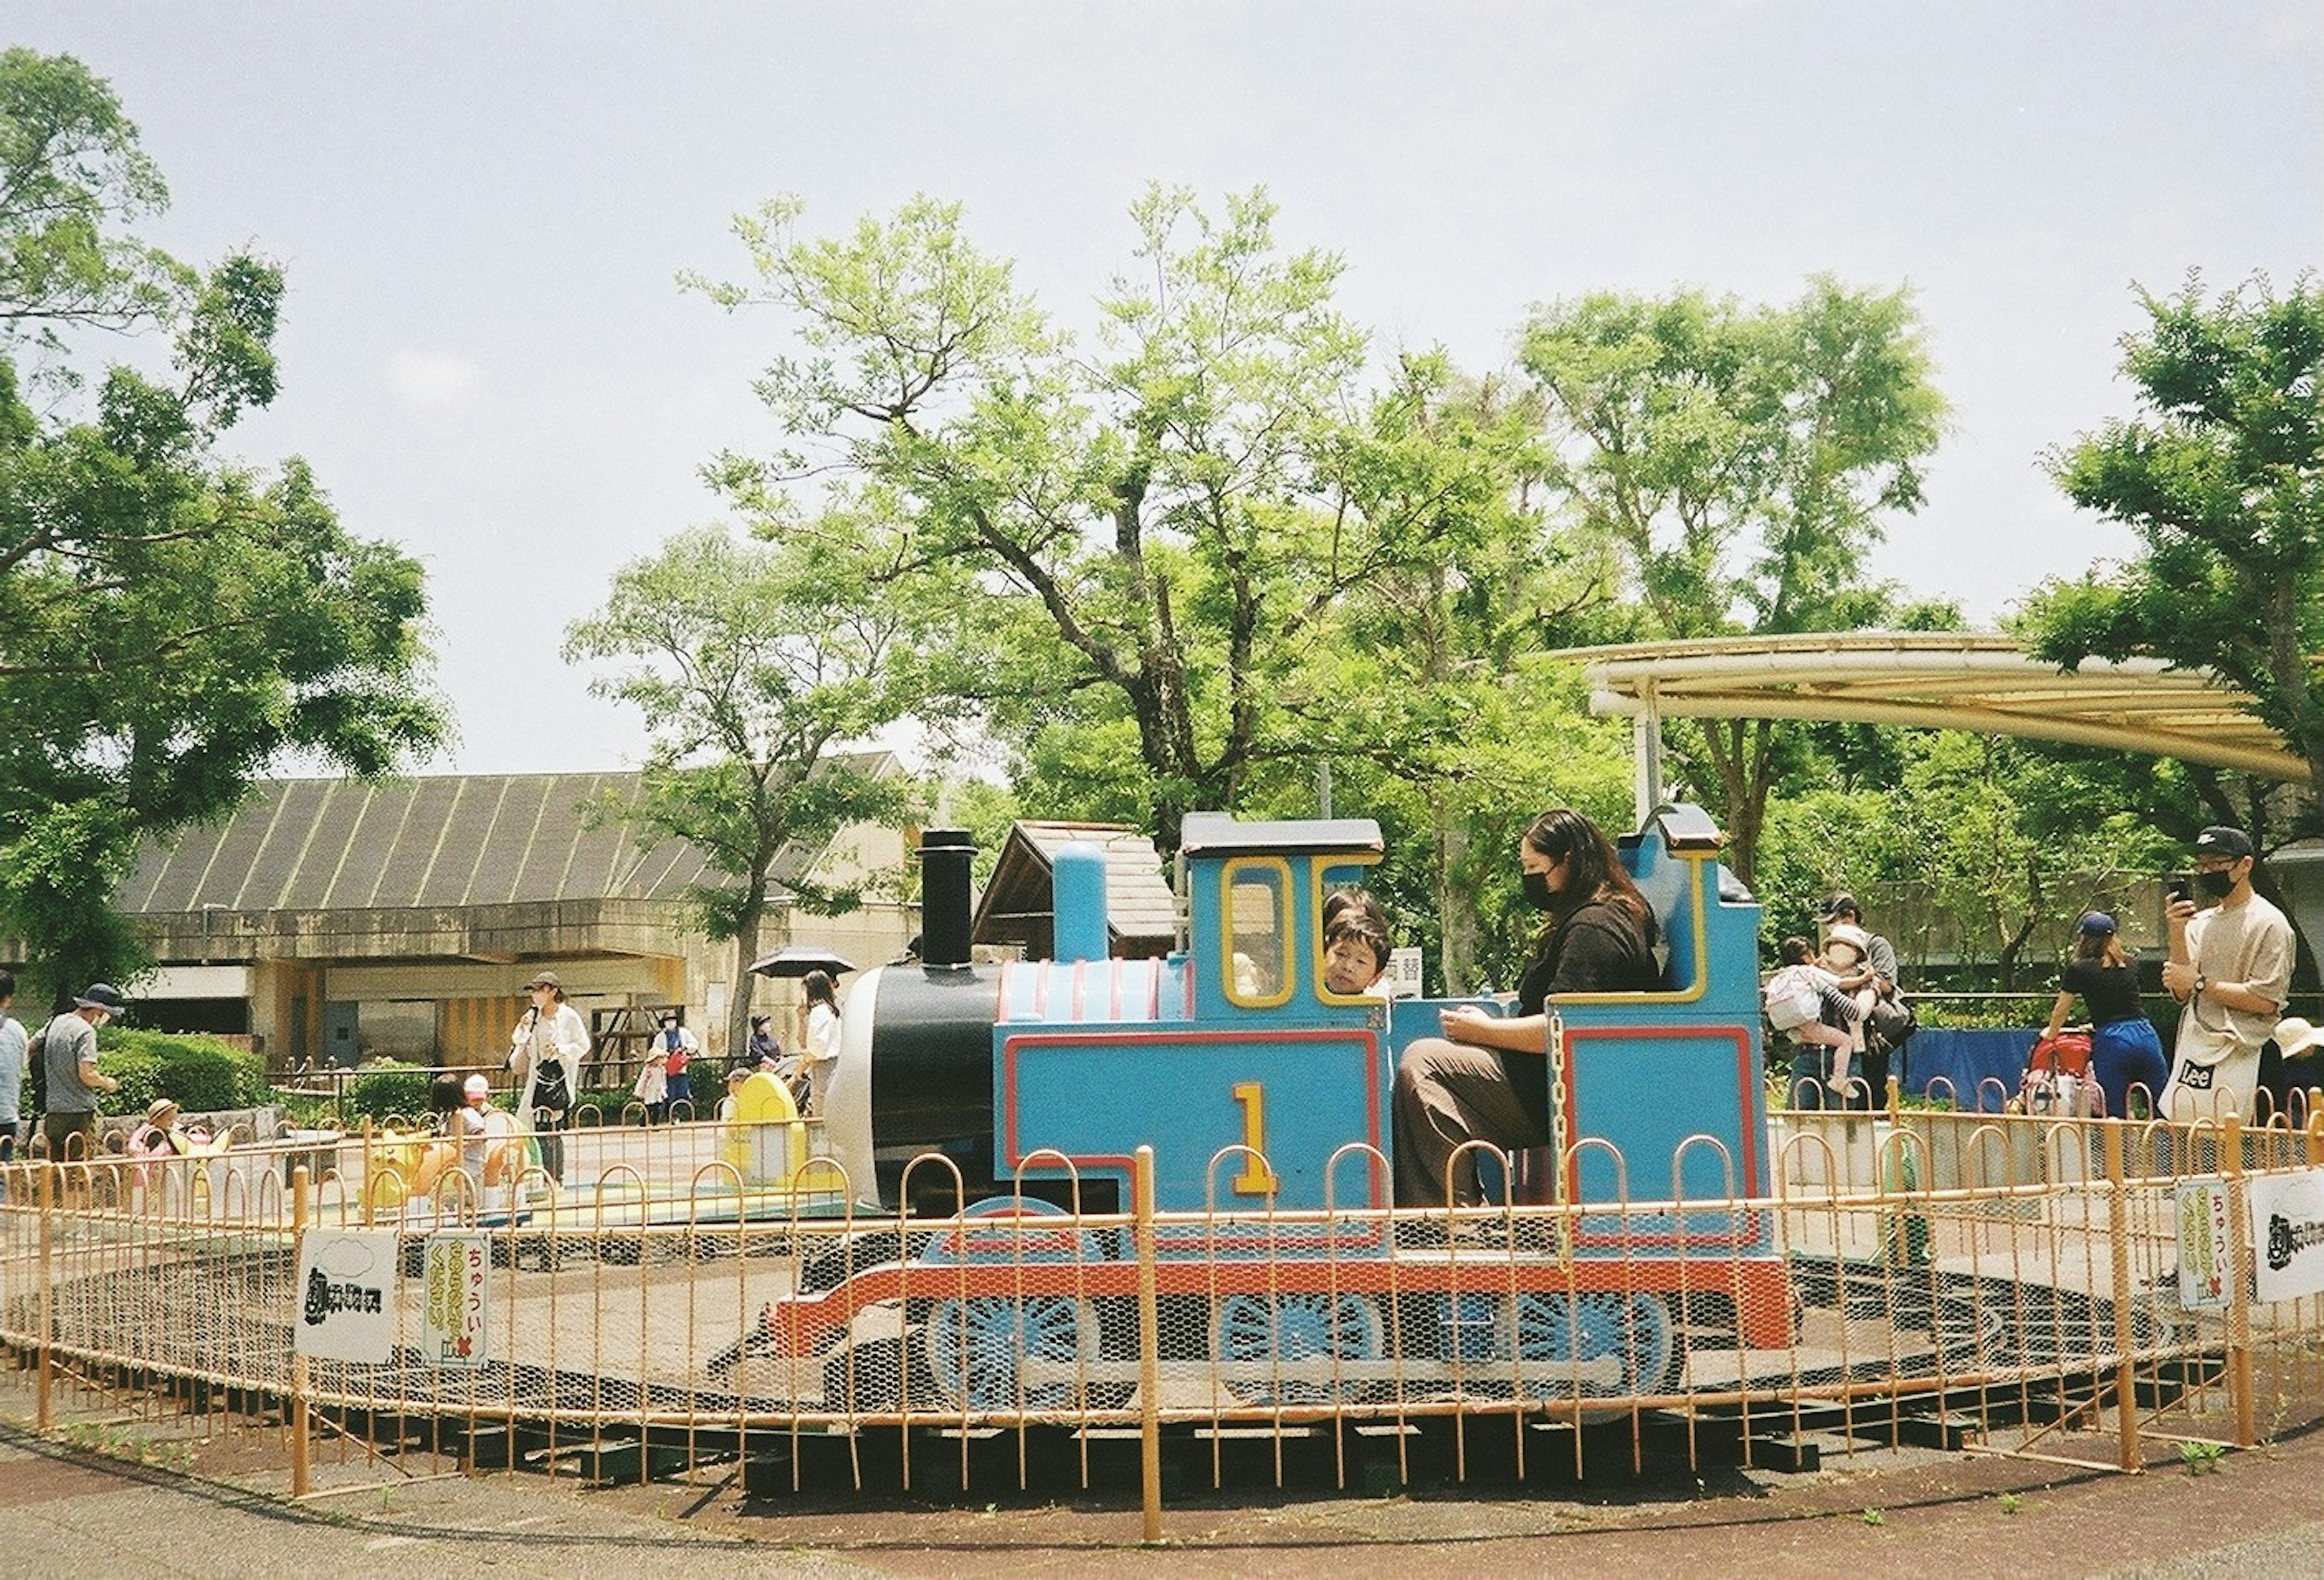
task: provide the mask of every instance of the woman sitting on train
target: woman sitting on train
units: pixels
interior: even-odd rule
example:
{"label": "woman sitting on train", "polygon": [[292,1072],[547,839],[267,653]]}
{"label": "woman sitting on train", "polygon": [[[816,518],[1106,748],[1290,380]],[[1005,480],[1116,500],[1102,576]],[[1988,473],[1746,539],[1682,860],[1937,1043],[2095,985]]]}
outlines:
{"label": "woman sitting on train", "polygon": [[[1445,1206],[1448,1167],[1457,1148],[1473,1140],[1512,1150],[1545,1145],[1549,1108],[1546,1003],[1553,994],[1649,991],[1659,986],[1659,970],[1653,951],[1654,916],[1607,836],[1580,813],[1562,808],[1543,813],[1519,841],[1525,898],[1549,916],[1519,986],[1515,1016],[1501,1016],[1465,1005],[1441,1012],[1442,1037],[1417,1040],[1406,1050],[1396,1074],[1393,1116],[1397,1203],[1405,1206]],[[1472,1153],[1462,1157],[1451,1176],[1452,1201],[1471,1206],[1482,1199]]]}

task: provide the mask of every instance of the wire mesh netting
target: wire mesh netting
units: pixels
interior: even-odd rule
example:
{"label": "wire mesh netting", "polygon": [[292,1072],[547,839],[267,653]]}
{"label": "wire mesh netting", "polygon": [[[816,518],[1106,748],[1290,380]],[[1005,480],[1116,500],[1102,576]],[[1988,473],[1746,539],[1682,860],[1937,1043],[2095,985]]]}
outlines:
{"label": "wire mesh netting", "polygon": [[[1210,1209],[1139,1215],[1069,1211],[1080,1186],[1059,1159],[1033,1190],[901,1219],[850,1208],[855,1190],[801,1129],[771,1172],[716,1124],[567,1135],[561,1183],[523,1153],[487,1180],[450,1159],[421,1193],[422,1163],[402,1137],[337,1138],[165,1162],[12,1165],[0,1179],[0,1343],[46,1361],[66,1387],[194,1390],[272,1409],[295,1395],[369,1441],[426,1439],[466,1461],[593,1465],[616,1448],[732,1455],[756,1436],[921,1428],[1121,1431],[1151,1417],[1163,1427],[1284,1435],[1499,1418],[1556,1428],[1679,1418],[1751,1433],[1821,1427],[1904,1440],[1932,1418],[1977,1433],[2001,1420],[2213,1399],[2264,1429],[2324,1399],[2324,1301],[2312,1292],[2267,1299],[2272,1254],[2288,1266],[2323,1229],[2282,1212],[2275,1244],[2242,1233],[2256,1199],[2320,1178],[2324,1127],[2235,1132],[1979,1116],[1792,1114],[1773,1127],[1773,1195],[1457,1209],[1276,1211],[1227,1190]],[[345,1307],[369,1325],[354,1355],[310,1342]],[[1354,1148],[1333,1166],[1357,1198],[1384,1159]],[[2258,1355],[2273,1397],[2236,1392]]]}

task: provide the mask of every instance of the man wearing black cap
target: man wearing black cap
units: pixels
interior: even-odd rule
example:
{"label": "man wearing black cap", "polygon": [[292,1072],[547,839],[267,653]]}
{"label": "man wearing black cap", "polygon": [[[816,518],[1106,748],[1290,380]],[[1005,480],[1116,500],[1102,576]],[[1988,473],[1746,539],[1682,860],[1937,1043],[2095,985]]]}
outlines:
{"label": "man wearing black cap", "polygon": [[[1869,987],[1875,998],[1894,996],[1897,987],[1898,961],[1892,942],[1863,925],[1859,909],[1851,893],[1841,891],[1826,897],[1822,913],[1826,938],[1834,926],[1847,925],[1865,932],[1868,946],[1858,971],[1840,980],[1841,991],[1854,995]],[[1889,1047],[1868,1035],[1861,1062],[1871,1107],[1881,1109],[1886,1105],[1889,1073]]]}
{"label": "man wearing black cap", "polygon": [[2169,955],[2162,974],[2165,987],[2183,1006],[2176,1037],[2172,1071],[2159,1102],[2163,1116],[2177,1123],[2250,1116],[2262,1045],[2269,1039],[2285,1004],[2294,957],[2293,930],[2282,912],[2251,888],[2255,853],[2248,834],[2231,826],[2204,829],[2193,842],[2198,896],[2175,895],[2168,903]]}

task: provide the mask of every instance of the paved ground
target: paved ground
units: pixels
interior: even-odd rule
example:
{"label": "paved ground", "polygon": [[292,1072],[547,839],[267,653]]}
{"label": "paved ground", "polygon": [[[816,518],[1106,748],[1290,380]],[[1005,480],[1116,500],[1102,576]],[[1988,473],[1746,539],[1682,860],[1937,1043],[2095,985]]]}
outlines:
{"label": "paved ground", "polygon": [[[1813,1475],[1727,1475],[1711,1488],[1617,1480],[1551,1496],[1286,1497],[1266,1489],[1174,1501],[1161,1548],[1139,1549],[1136,1503],[1122,1498],[937,1508],[904,1500],[745,1500],[730,1474],[707,1472],[693,1483],[594,1489],[532,1475],[407,1480],[393,1465],[327,1456],[316,1478],[326,1495],[291,1505],[279,1435],[249,1430],[190,1447],[131,1422],[72,1428],[75,1447],[0,1424],[0,1506],[6,1522],[0,1577],[392,1575],[402,1580],[493,1575],[633,1580],[696,1575],[914,1576],[940,1580],[1109,1575],[1237,1580],[1333,1572],[1347,1580],[1387,1580],[1454,1567],[1465,1575],[1752,1576],[1752,1580],[1926,1580],[2039,1575],[2044,1580],[2268,1580],[2324,1575],[2324,1429],[2313,1428],[2190,1475],[2172,1454],[2135,1478],[1993,1456],[1871,1453]],[[2101,1458],[2108,1442],[2051,1441],[2045,1451]],[[141,1442],[174,1468],[136,1465],[117,1456]]]}

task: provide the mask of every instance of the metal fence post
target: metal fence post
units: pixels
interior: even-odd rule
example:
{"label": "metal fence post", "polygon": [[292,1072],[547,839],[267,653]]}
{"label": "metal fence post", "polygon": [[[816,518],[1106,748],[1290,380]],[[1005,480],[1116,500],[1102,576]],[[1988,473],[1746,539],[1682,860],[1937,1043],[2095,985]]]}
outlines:
{"label": "metal fence post", "polygon": [[48,1434],[53,1428],[53,1373],[52,1352],[55,1342],[54,1283],[52,1262],[58,1165],[44,1161],[39,1168],[37,1186],[39,1293],[36,1427],[41,1433]]}
{"label": "metal fence post", "polygon": [[2114,1311],[2114,1336],[2117,1356],[2115,1378],[2119,1467],[2128,1472],[2144,1465],[2137,1419],[2131,1309],[2132,1291],[2123,1126],[2127,1121],[2107,1118],[2098,1122],[2103,1126],[2103,1157],[2107,1186],[2107,1216]]}
{"label": "metal fence post", "polygon": [[2228,1387],[2236,1418],[2236,1438],[2238,1447],[2251,1447],[2256,1440],[2255,1410],[2251,1350],[2251,1288],[2254,1268],[2248,1226],[2247,1191],[2243,1163],[2242,1122],[2237,1112],[2225,1115],[2221,1140],[2223,1174],[2227,1196],[2227,1218],[2233,1252],[2227,1337]]}
{"label": "metal fence post", "polygon": [[292,1178],[292,1240],[291,1244],[292,1296],[294,1309],[293,1347],[290,1362],[290,1402],[292,1497],[305,1498],[310,1488],[310,1457],[309,1394],[309,1357],[297,1346],[295,1309],[299,1295],[295,1275],[302,1256],[309,1208],[310,1180],[306,1164],[296,1166]]}
{"label": "metal fence post", "polygon": [[1133,1169],[1134,1234],[1138,1269],[1140,1435],[1144,1540],[1150,1544],[1162,1540],[1161,1478],[1158,1410],[1158,1304],[1157,1282],[1154,1153],[1151,1146],[1142,1145],[1136,1150]]}

